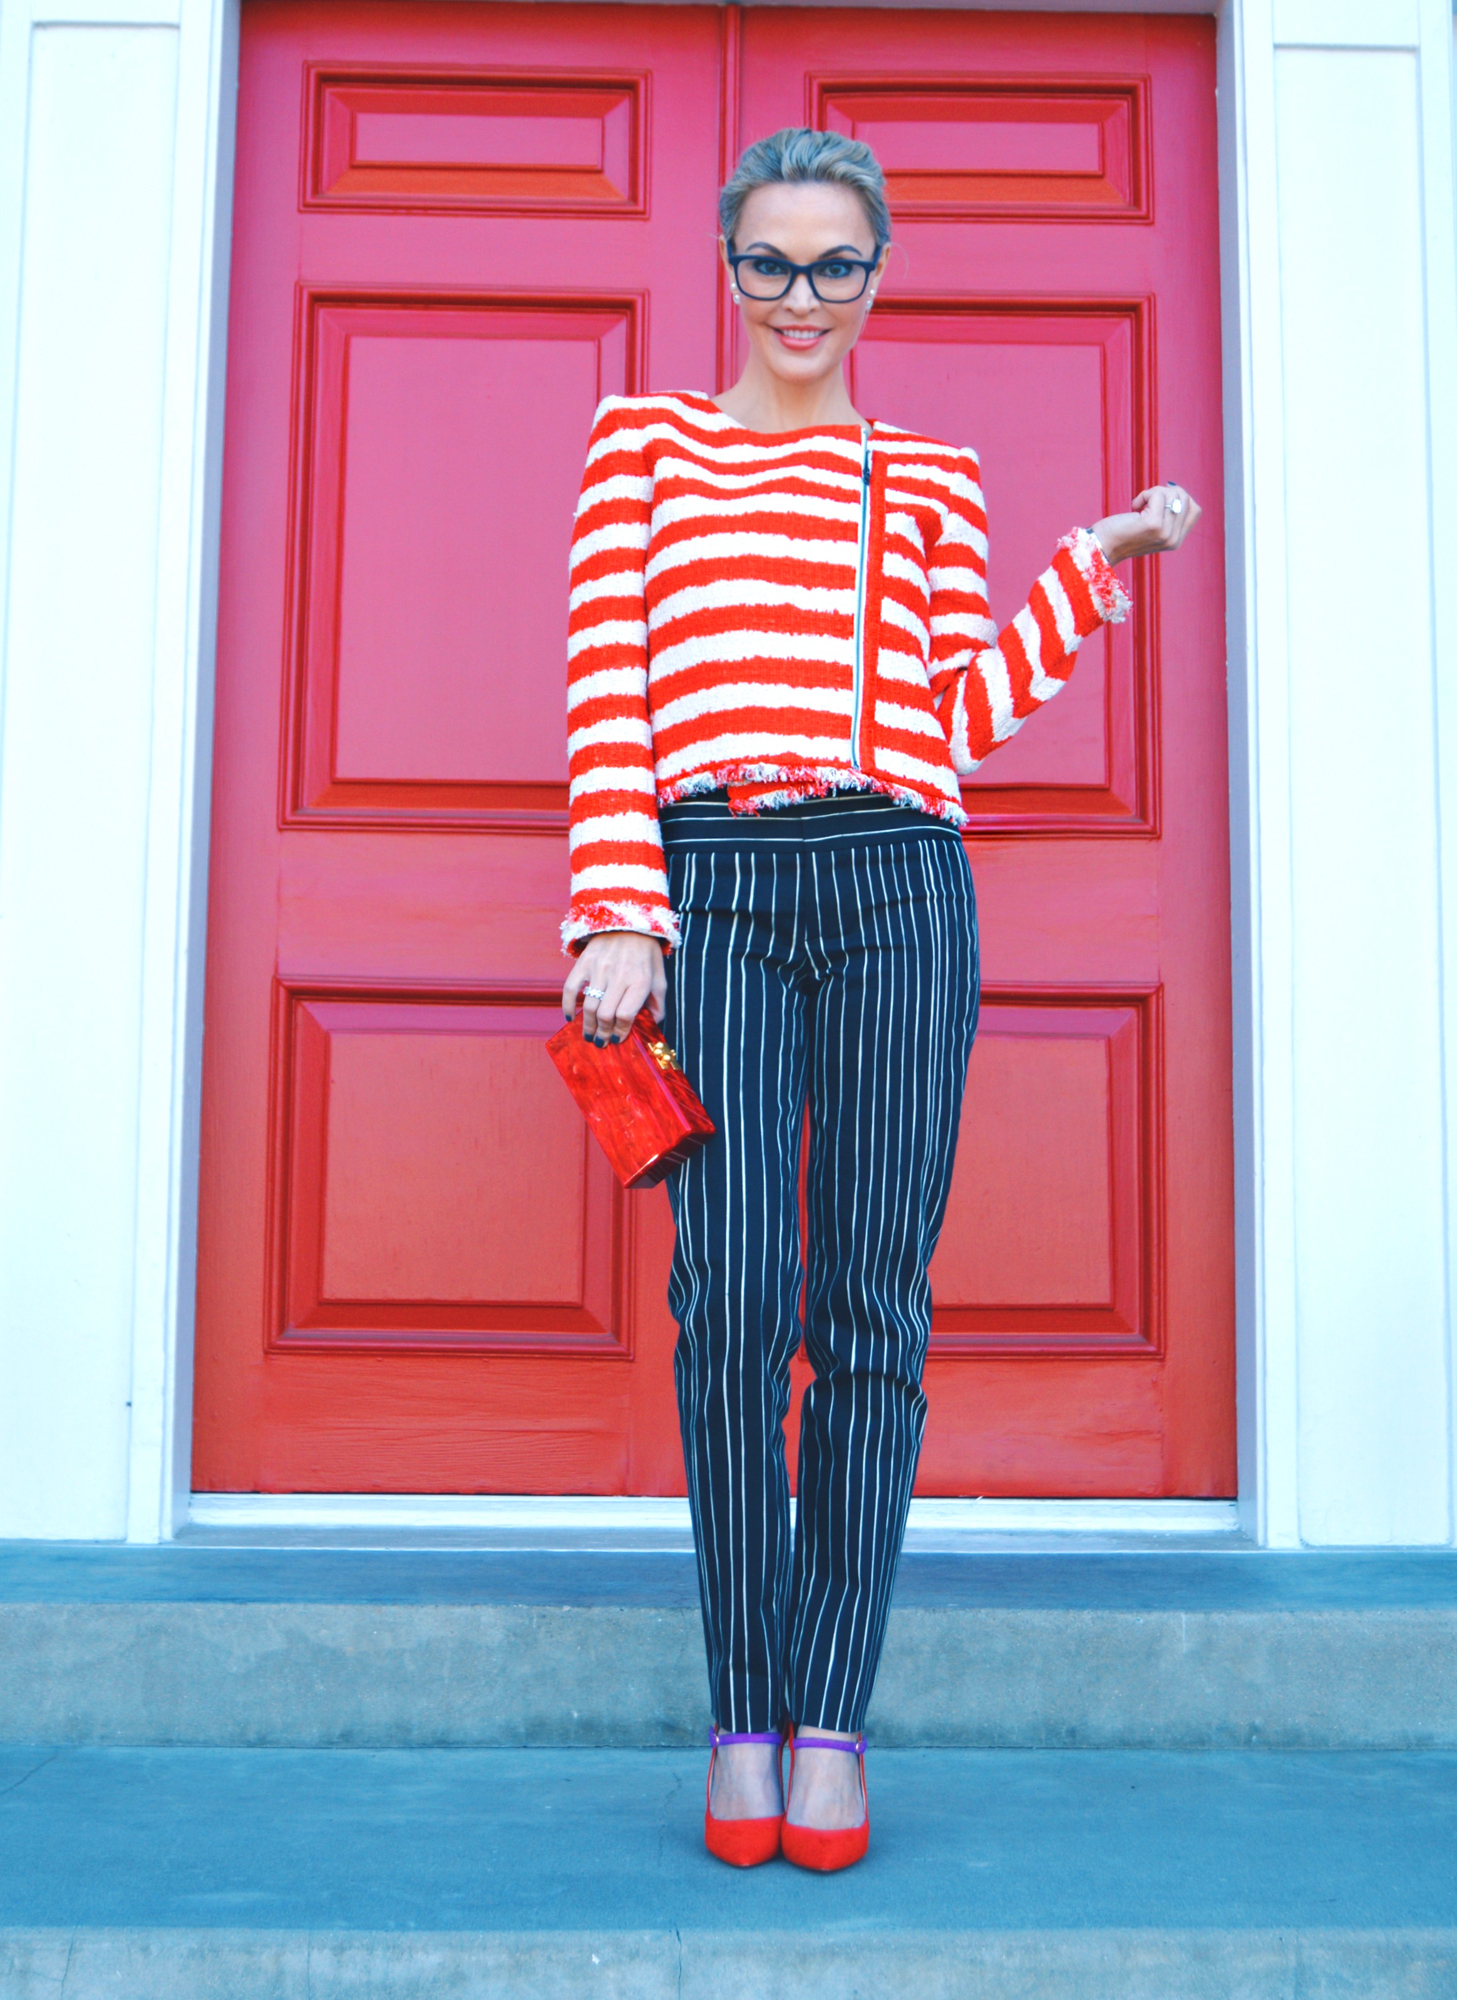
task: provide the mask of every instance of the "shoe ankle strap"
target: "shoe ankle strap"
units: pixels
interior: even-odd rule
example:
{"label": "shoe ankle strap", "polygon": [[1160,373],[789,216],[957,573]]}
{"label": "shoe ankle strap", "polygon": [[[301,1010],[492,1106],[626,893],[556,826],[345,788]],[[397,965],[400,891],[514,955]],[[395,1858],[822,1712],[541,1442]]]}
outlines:
{"label": "shoe ankle strap", "polygon": [[746,1743],[761,1743],[779,1746],[783,1741],[783,1734],[779,1731],[742,1733],[723,1732],[714,1724],[711,1728],[711,1744],[715,1748]]}
{"label": "shoe ankle strap", "polygon": [[811,1734],[795,1731],[792,1735],[793,1744],[798,1750],[809,1747],[838,1751],[859,1756],[865,1754],[866,1740],[863,1734],[857,1734],[852,1740],[848,1741],[816,1734]]}

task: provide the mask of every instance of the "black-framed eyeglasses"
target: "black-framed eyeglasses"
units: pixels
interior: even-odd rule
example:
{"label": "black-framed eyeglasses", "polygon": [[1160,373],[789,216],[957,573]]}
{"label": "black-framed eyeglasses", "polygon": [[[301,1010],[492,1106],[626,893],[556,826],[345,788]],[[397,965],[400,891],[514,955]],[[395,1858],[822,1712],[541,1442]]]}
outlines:
{"label": "black-framed eyeglasses", "polygon": [[727,259],[740,293],[757,301],[770,302],[786,297],[799,276],[805,277],[818,300],[828,304],[850,303],[861,298],[880,259],[868,260],[837,254],[804,265],[759,250],[741,253],[728,252]]}

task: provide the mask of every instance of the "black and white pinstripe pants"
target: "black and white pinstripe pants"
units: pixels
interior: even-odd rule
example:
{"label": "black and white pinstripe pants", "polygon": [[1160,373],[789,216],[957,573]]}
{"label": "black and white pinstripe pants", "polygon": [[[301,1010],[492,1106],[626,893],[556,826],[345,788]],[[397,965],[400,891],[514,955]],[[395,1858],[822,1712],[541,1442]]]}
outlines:
{"label": "black and white pinstripe pants", "polygon": [[[849,793],[756,815],[731,817],[723,793],[662,810],[672,903],[682,919],[682,945],[669,958],[669,1035],[717,1126],[717,1137],[668,1179],[677,1232],[669,1300],[679,1327],[675,1372],[699,1570],[714,1719],[727,1730],[766,1731],[783,1721],[836,1730],[860,1729],[874,1683],[925,1419],[921,1380],[932,1309],[927,1269],[943,1219],[979,998],[976,920],[971,873],[959,835],[943,822],[880,797]],[[782,1427],[789,1403],[789,1367],[802,1335],[815,1376],[802,1404],[797,1520],[793,1533]],[[801,1257],[798,1173],[808,1103],[807,1257]]]}

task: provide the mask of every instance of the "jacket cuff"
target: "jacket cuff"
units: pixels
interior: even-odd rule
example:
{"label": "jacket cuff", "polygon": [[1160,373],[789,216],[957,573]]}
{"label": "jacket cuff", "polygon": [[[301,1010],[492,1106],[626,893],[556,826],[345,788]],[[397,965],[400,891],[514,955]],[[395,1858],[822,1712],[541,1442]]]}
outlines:
{"label": "jacket cuff", "polygon": [[1077,528],[1058,542],[1058,549],[1067,552],[1086,585],[1094,607],[1101,621],[1107,623],[1122,623],[1132,607],[1133,600],[1117,576],[1096,536],[1087,528]]}
{"label": "jacket cuff", "polygon": [[629,931],[655,939],[670,951],[680,944],[680,934],[677,918],[671,910],[662,907],[626,902],[598,901],[575,907],[561,925],[563,950],[574,957],[591,937],[610,931]]}

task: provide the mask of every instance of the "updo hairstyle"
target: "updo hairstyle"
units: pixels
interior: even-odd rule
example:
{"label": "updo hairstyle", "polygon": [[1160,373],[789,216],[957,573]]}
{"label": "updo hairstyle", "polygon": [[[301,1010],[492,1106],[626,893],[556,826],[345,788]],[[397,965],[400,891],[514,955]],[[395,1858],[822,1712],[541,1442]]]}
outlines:
{"label": "updo hairstyle", "polygon": [[719,218],[722,235],[731,250],[735,248],[735,234],[744,202],[753,190],[772,184],[822,183],[847,187],[857,195],[874,232],[876,257],[891,240],[891,220],[886,198],[883,172],[868,144],[836,133],[789,126],[749,146],[740,157],[734,174],[719,193]]}

